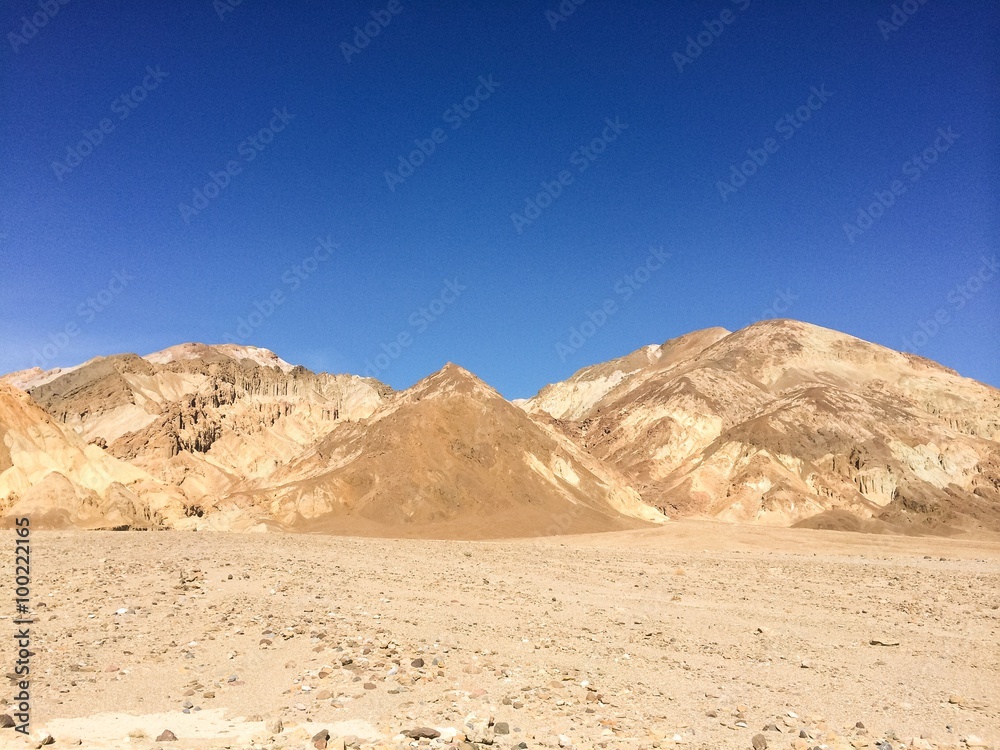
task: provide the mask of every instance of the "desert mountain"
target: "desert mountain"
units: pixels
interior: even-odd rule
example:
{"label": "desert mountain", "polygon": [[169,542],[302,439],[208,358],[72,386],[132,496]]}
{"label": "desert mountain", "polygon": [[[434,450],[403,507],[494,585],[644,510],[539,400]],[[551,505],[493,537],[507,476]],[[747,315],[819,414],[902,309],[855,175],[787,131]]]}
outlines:
{"label": "desert mountain", "polygon": [[29,515],[41,525],[93,528],[142,528],[159,526],[169,519],[180,520],[184,515],[180,493],[161,485],[141,469],[114,458],[96,445],[89,445],[77,435],[58,424],[23,392],[0,382],[0,517]]}
{"label": "desert mountain", "polygon": [[830,330],[789,319],[762,322],[731,334],[722,329],[699,331],[578,372],[567,381],[549,386],[520,405],[539,420],[549,420],[595,456],[619,468],[647,501],[671,515],[704,515],[729,520],[784,525],[796,524],[865,527],[886,523],[898,528],[944,534],[969,528],[1000,531],[1000,392],[915,355],[901,353]]}
{"label": "desert mountain", "polygon": [[339,421],[358,419],[370,414],[392,389],[377,381],[348,375],[315,374],[287,363],[266,349],[225,345],[184,344],[143,357],[127,354],[95,359],[84,365],[55,373],[21,373],[9,381],[21,384],[38,404],[67,429],[106,449],[107,453],[145,471],[167,485],[179,487],[195,513],[206,495],[217,496],[248,477],[264,477],[322,436]]}
{"label": "desert mountain", "polygon": [[646,506],[616,471],[586,453],[559,432],[541,426],[468,371],[451,364],[386,401],[367,420],[340,423],[315,446],[267,478],[222,501],[219,511],[260,513],[289,527],[409,536],[429,534],[466,537],[525,536],[627,528],[640,520],[662,520],[659,513]]}
{"label": "desert mountain", "polygon": [[713,327],[586,368],[515,406],[463,368],[451,365],[399,393],[372,379],[312,372],[252,346],[185,344],[143,357],[131,354],[97,358],[78,366],[52,371],[30,370],[0,378],[0,516],[22,509],[79,525],[242,529],[267,526],[386,535],[481,537],[605,530],[689,515],[744,522],[947,534],[968,531],[1000,531],[1000,392],[927,360],[809,324],[777,319],[732,332]]}

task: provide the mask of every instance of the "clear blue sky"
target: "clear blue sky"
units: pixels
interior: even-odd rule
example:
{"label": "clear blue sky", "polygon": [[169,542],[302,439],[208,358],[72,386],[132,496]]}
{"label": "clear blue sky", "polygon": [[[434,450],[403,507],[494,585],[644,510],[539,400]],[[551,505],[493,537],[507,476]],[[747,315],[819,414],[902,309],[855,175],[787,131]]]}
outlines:
{"label": "clear blue sky", "polygon": [[[164,4],[71,0],[52,17],[37,0],[11,0],[2,11],[2,212],[0,216],[0,371],[73,364],[98,354],[153,351],[183,341],[221,342],[230,335],[317,370],[374,374],[403,388],[451,360],[468,367],[509,397],[525,396],[585,365],[715,324],[735,330],[767,315],[795,317],[936,359],[966,375],[1000,386],[1000,272],[983,265],[998,249],[998,75],[1000,15],[997,2],[909,2],[893,22],[891,3],[637,2],[585,1],[560,21],[557,2],[369,2],[182,0]],[[858,216],[878,195],[890,205],[871,221]],[[545,184],[558,197],[528,208]]]}

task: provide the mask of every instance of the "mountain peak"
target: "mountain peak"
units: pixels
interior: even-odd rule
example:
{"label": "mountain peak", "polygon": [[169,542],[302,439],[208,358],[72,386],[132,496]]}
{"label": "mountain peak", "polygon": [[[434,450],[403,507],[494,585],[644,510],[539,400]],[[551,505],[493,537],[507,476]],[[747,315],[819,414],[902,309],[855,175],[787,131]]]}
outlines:
{"label": "mountain peak", "polygon": [[462,395],[474,395],[502,398],[497,392],[472,372],[452,362],[447,362],[441,369],[419,381],[409,389],[417,398],[424,398],[429,396]]}
{"label": "mountain peak", "polygon": [[276,367],[285,372],[291,371],[295,367],[279,357],[273,352],[265,348],[249,345],[227,344],[208,345],[197,342],[188,342],[169,347],[160,351],[146,355],[142,358],[153,364],[165,364],[173,362],[206,358],[214,354],[237,360],[250,360],[260,365],[268,367]]}

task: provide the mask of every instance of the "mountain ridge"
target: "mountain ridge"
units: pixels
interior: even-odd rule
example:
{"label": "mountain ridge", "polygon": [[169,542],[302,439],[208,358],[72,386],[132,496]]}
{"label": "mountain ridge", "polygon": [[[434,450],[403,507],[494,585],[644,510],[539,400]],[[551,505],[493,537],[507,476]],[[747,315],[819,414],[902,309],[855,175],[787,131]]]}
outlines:
{"label": "mountain ridge", "polygon": [[814,524],[913,533],[1000,533],[1000,391],[924,358],[880,346],[836,331],[789,319],[772,319],[732,332],[719,327],[699,330],[582,368],[563,381],[546,385],[532,398],[509,401],[475,374],[451,362],[400,392],[367,377],[310,372],[261,347],[185,343],[147,355],[111,355],[55,371],[23,371],[0,378],[11,389],[20,384],[50,422],[146,477],[171,509],[155,518],[164,527],[315,529],[343,533],[480,536],[611,529],[693,515],[723,520],[785,526]]}

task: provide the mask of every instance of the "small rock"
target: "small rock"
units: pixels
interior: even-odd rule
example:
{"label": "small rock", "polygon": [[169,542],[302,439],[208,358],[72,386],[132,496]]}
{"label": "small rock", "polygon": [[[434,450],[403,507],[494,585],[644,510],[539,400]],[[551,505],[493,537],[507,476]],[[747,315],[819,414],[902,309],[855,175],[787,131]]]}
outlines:
{"label": "small rock", "polygon": [[376,688],[375,684],[370,682],[366,682],[362,687],[366,690],[375,690]]}
{"label": "small rock", "polygon": [[970,734],[963,739],[964,743],[970,748],[983,748],[987,747],[987,743],[976,735],[972,735]]}
{"label": "small rock", "polygon": [[278,734],[282,733],[284,728],[283,723],[280,718],[272,721],[268,723],[266,729],[271,734]]}
{"label": "small rock", "polygon": [[157,742],[177,741],[177,737],[170,729],[166,729],[157,736],[155,740]]}
{"label": "small rock", "polygon": [[766,750],[768,745],[767,738],[762,734],[756,734],[752,739],[752,745],[755,750]]}
{"label": "small rock", "polygon": [[494,725],[494,730],[496,734],[500,734],[504,735],[509,734],[510,731],[508,722],[499,722]]}
{"label": "small rock", "polygon": [[317,750],[327,750],[328,746],[328,742],[330,738],[330,734],[328,730],[324,729],[312,736],[312,741],[313,747]]}
{"label": "small rock", "polygon": [[412,739],[435,739],[440,736],[440,732],[430,727],[417,727],[402,733],[406,736]]}
{"label": "small rock", "polygon": [[560,734],[557,739],[559,747],[563,747],[564,748],[572,746],[572,741],[568,736]]}
{"label": "small rock", "polygon": [[782,731],[776,724],[772,723],[767,725],[763,728],[763,731],[782,732]]}
{"label": "small rock", "polygon": [[12,728],[16,725],[13,719],[10,715],[6,714],[2,714],[0,717],[0,728]]}
{"label": "small rock", "polygon": [[411,667],[420,668],[424,667],[424,660],[421,658],[416,658],[411,663]]}

